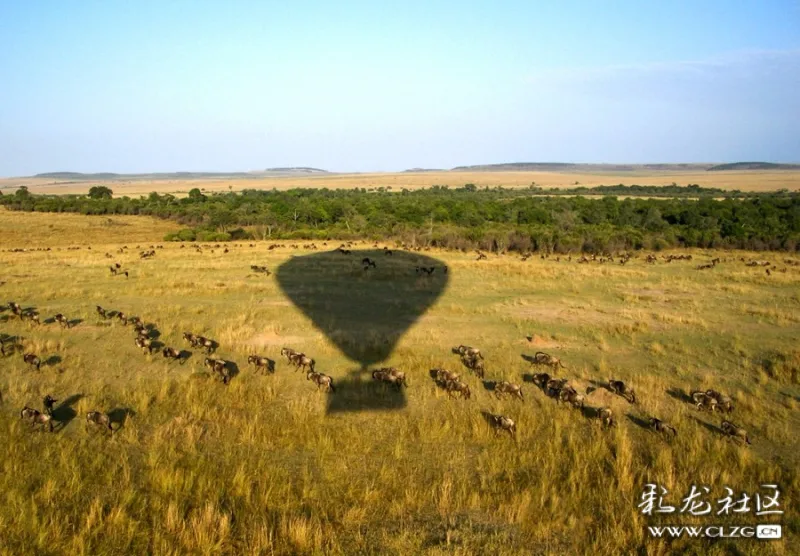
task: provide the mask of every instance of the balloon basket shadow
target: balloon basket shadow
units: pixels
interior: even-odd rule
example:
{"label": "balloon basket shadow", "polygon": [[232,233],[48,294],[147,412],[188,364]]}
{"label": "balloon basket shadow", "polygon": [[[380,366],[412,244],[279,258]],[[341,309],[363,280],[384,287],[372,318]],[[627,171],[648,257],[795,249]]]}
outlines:
{"label": "balloon basket shadow", "polygon": [[394,411],[403,409],[408,404],[404,386],[399,388],[366,378],[361,372],[356,371],[346,378],[338,380],[335,384],[336,392],[329,395],[327,406],[327,413],[332,414],[350,412],[379,411]]}

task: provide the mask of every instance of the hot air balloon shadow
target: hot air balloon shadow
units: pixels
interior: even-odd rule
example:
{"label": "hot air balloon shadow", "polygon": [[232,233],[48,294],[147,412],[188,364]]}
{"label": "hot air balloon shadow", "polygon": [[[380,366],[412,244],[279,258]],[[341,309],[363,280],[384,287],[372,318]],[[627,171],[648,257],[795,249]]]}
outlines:
{"label": "hot air balloon shadow", "polygon": [[328,396],[327,413],[339,412],[400,409],[406,405],[405,389],[377,383],[371,377],[369,367],[387,361],[399,340],[437,300],[445,290],[450,276],[443,262],[417,252],[376,250],[333,251],[293,257],[277,268],[276,277],[281,290],[346,357],[359,365],[343,379],[335,380],[336,392]]}

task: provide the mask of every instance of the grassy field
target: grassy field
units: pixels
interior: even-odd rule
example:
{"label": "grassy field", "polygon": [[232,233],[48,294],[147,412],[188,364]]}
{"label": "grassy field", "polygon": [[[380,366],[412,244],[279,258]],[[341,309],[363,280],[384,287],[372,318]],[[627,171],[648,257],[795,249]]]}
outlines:
{"label": "grassy field", "polygon": [[610,185],[668,185],[674,183],[684,186],[691,184],[724,189],[748,191],[772,191],[786,188],[792,191],[800,189],[800,171],[764,171],[750,170],[705,172],[691,171],[637,171],[610,173],[546,172],[527,171],[519,172],[494,171],[480,172],[421,172],[303,175],[293,177],[264,177],[223,179],[169,180],[129,180],[78,182],[38,178],[0,178],[0,191],[7,193],[22,185],[28,186],[32,192],[46,194],[87,193],[92,185],[107,185],[118,195],[139,196],[155,191],[160,193],[183,194],[196,187],[208,191],[221,191],[249,189],[273,189],[284,190],[298,187],[327,188],[370,188],[385,187],[414,189],[439,185],[462,186],[467,183],[484,186],[526,187],[535,182],[537,186],[548,188],[563,188],[573,186],[576,182],[585,186]]}
{"label": "grassy field", "polygon": [[[103,226],[104,217],[0,213],[0,299],[38,309],[44,324],[36,327],[0,311],[0,332],[16,336],[45,362],[39,371],[26,367],[20,354],[0,358],[0,432],[4,447],[0,455],[0,554],[415,554],[668,554],[795,554],[800,526],[797,513],[800,407],[800,268],[786,265],[782,254],[693,251],[694,260],[646,265],[643,253],[626,265],[498,256],[477,263],[473,254],[434,251],[375,256],[378,268],[362,271],[359,252],[345,255],[287,247],[270,250],[265,242],[196,248],[165,243],[152,260],[140,260],[137,252],[159,241],[169,223],[113,217],[119,225]],[[754,494],[764,482],[780,484],[784,540],[665,541],[648,538],[644,526],[657,523],[732,524],[775,523],[750,514],[736,517],[642,516],[636,507],[646,482],[662,483],[676,505],[693,484],[710,486],[716,501],[725,486]],[[159,343],[187,350],[183,331],[205,334],[219,342],[218,356],[237,362],[240,371],[227,386],[209,376],[197,349],[182,366],[136,348],[132,328],[97,317],[95,304],[137,316],[154,325]],[[535,369],[521,357],[542,350],[562,358],[568,370],[559,371],[588,396],[586,411],[560,406],[528,381]],[[719,434],[720,416],[698,412],[684,400],[689,390],[711,387],[732,395],[736,408],[730,419],[748,430],[753,446],[742,447]],[[522,385],[525,401],[497,400],[482,381],[464,368],[449,348],[462,343],[482,349],[489,381],[506,380]],[[317,369],[332,376],[338,392],[325,395],[279,356],[284,345],[314,356]],[[362,367],[382,356],[409,375],[409,387],[401,392],[371,384]],[[58,398],[54,434],[35,432],[18,417],[23,405],[39,407],[48,392]],[[473,391],[471,400],[449,399],[428,375],[435,366],[460,372]],[[481,412],[508,414],[518,423],[517,439],[493,434]],[[640,402],[633,405],[601,387],[610,376],[633,384]],[[109,413],[115,422],[113,436],[86,427],[84,413],[95,409]],[[642,425],[652,415],[676,426],[678,438],[668,442]],[[416,275],[415,262],[423,256],[450,271],[431,280]],[[275,374],[256,374],[246,362],[252,352],[277,361]],[[601,405],[613,409],[619,425],[607,431],[591,415]],[[743,266],[740,257],[771,260],[786,273]],[[46,320],[58,312],[80,322],[68,330]],[[129,278],[109,276],[108,266],[117,261],[130,272]],[[695,266],[717,256],[725,259],[715,269],[698,271]],[[253,274],[251,264],[267,265],[274,275]],[[9,252],[27,246],[54,247],[51,251]]]}

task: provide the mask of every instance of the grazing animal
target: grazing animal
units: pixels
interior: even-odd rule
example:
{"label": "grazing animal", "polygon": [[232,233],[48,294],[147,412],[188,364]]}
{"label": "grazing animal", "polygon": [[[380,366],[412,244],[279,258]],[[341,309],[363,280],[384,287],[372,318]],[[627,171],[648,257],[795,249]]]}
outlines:
{"label": "grazing animal", "polygon": [[372,378],[377,381],[387,383],[397,387],[398,389],[402,386],[408,387],[406,379],[405,373],[393,367],[386,367],[372,371]]}
{"label": "grazing animal", "polygon": [[281,356],[285,356],[287,358],[287,362],[291,363],[292,361],[292,356],[293,356],[300,353],[299,352],[291,348],[289,348],[283,347],[280,352]]}
{"label": "grazing animal", "polygon": [[547,384],[551,378],[548,373],[537,373],[533,375],[533,383],[540,387],[540,388],[544,390]]}
{"label": "grazing animal", "polygon": [[275,373],[275,362],[268,358],[256,355],[249,355],[248,358],[248,364],[254,365],[255,369],[258,370],[260,369],[265,371],[265,373],[268,372]]}
{"label": "grazing animal", "polygon": [[301,369],[305,370],[307,369],[313,372],[315,369],[315,360],[309,357],[302,353],[295,353],[289,357],[291,363],[295,365],[297,371]]}
{"label": "grazing animal", "polygon": [[228,384],[231,377],[230,375],[229,362],[221,359],[205,358],[204,365],[221,377],[223,384]]}
{"label": "grazing animal", "polygon": [[724,434],[725,434],[729,437],[747,444],[750,445],[751,443],[745,429],[736,425],[729,421],[726,420],[721,423],[721,428]]}
{"label": "grazing animal", "polygon": [[717,409],[718,401],[713,397],[708,395],[704,392],[692,392],[691,396],[698,410],[702,411],[707,410],[713,413]]}
{"label": "grazing animal", "polygon": [[155,348],[153,347],[153,343],[152,339],[139,336],[138,335],[135,339],[136,346],[145,351],[149,354],[151,354]]}
{"label": "grazing animal", "polygon": [[114,430],[113,430],[110,417],[106,414],[98,411],[91,411],[86,414],[86,419],[87,425],[93,425],[102,427],[109,430],[113,434]]}
{"label": "grazing animal", "polygon": [[616,422],[614,418],[613,413],[610,408],[601,408],[596,411],[596,416],[601,422],[603,426],[610,427],[615,426]]}
{"label": "grazing animal", "polygon": [[623,382],[618,380],[610,379],[608,385],[610,391],[621,396],[631,403],[636,403],[636,398],[634,390]]}
{"label": "grazing animal", "polygon": [[181,356],[181,352],[171,347],[164,347],[162,350],[162,356],[165,358],[180,361],[183,365],[184,360]]}
{"label": "grazing animal", "polygon": [[43,401],[43,405],[45,413],[52,416],[54,405],[59,401],[53,398],[52,396],[48,394],[44,397]]}
{"label": "grazing animal", "polygon": [[448,393],[449,396],[452,397],[460,396],[464,399],[471,399],[471,392],[468,385],[457,378],[455,379],[449,380],[444,383],[444,387]]}
{"label": "grazing animal", "polygon": [[728,396],[712,389],[710,389],[705,392],[705,396],[712,398],[717,401],[716,407],[719,411],[723,411],[727,413],[731,413],[734,409],[732,399]]}
{"label": "grazing animal", "polygon": [[532,365],[543,366],[549,366],[556,370],[559,368],[565,368],[565,367],[559,358],[546,353],[541,351],[535,353],[532,359],[529,359]]}
{"label": "grazing animal", "polygon": [[491,424],[494,430],[496,435],[504,431],[509,433],[513,438],[517,431],[516,423],[509,417],[501,415],[490,415],[489,418]]}
{"label": "grazing animal", "polygon": [[677,436],[677,430],[672,426],[656,418],[650,418],[649,422],[650,426],[653,430],[657,432],[668,436],[671,435],[674,437]]}
{"label": "grazing animal", "polygon": [[23,359],[25,363],[31,366],[35,366],[37,370],[40,370],[41,361],[38,356],[32,353],[28,353],[23,355]]}
{"label": "grazing animal", "polygon": [[568,386],[561,389],[559,393],[558,401],[567,403],[571,404],[574,408],[583,408],[585,404],[585,400],[584,396],[580,394],[571,386]]}
{"label": "grazing animal", "polygon": [[520,400],[524,400],[522,391],[521,386],[505,381],[496,384],[494,389],[494,393],[497,398],[500,399],[506,395],[510,395],[512,398],[517,396]]}
{"label": "grazing animal", "polygon": [[71,323],[63,314],[59,313],[54,316],[55,321],[59,323],[62,327],[71,328]]}
{"label": "grazing animal", "polygon": [[325,391],[331,393],[335,392],[335,388],[333,383],[333,379],[329,376],[322,373],[316,372],[312,370],[307,373],[307,380],[310,380],[316,384],[319,389],[324,387]]}

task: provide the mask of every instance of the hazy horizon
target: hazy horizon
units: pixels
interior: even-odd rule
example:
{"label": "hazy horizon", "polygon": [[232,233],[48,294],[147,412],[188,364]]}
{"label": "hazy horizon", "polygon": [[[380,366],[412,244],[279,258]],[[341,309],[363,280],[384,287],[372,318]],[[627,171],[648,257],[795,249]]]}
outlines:
{"label": "hazy horizon", "polygon": [[292,3],[234,1],[222,4],[181,0],[167,4],[145,1],[130,5],[82,1],[71,2],[9,3],[0,6],[5,31],[0,36],[0,77],[0,176],[19,177],[51,172],[99,173],[244,172],[276,167],[307,166],[340,173],[391,172],[417,168],[449,169],[458,166],[542,161],[595,164],[723,163],[753,161],[798,163],[800,152],[800,3],[790,0],[739,3],[679,1],[659,6],[626,1],[612,9],[583,0],[534,7],[526,2],[409,2],[395,8],[360,1],[336,5],[315,1]]}

